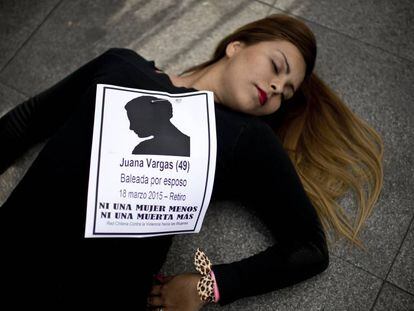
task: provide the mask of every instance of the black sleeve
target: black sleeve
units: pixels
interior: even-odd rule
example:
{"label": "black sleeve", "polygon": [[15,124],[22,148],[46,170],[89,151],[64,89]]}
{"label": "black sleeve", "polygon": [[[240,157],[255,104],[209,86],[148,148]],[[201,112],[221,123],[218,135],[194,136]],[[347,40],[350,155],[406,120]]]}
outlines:
{"label": "black sleeve", "polygon": [[111,68],[116,70],[116,61],[119,61],[119,57],[110,57],[116,54],[128,54],[132,52],[125,49],[110,49],[105,53],[92,60],[49,89],[31,98],[12,109],[0,119],[0,143],[2,147],[0,154],[0,174],[4,172],[13,162],[29,148],[35,144],[48,138],[56,132],[65,122],[76,109],[80,102],[83,95],[93,84],[100,77]]}
{"label": "black sleeve", "polygon": [[220,293],[220,304],[224,305],[243,297],[261,294],[298,283],[319,273],[327,268],[329,261],[329,257],[324,233],[316,212],[305,192],[294,167],[279,141],[270,128],[258,121],[249,123],[244,129],[239,139],[235,153],[234,173],[237,177],[239,194],[245,204],[254,209],[275,236],[276,243],[264,251],[246,259],[228,264],[213,265],[213,267]]}

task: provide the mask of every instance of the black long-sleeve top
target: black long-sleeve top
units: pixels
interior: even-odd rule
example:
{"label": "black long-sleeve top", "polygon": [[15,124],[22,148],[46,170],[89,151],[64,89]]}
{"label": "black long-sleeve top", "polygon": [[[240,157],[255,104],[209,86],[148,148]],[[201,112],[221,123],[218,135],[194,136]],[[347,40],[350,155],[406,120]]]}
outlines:
{"label": "black long-sleeve top", "polygon": [[[237,199],[256,211],[275,237],[276,243],[264,251],[241,261],[213,266],[221,298],[220,303],[224,305],[240,298],[263,293],[294,284],[320,273],[328,267],[329,257],[324,233],[314,208],[311,203],[291,162],[278,139],[271,129],[258,118],[230,110],[219,104],[215,104],[217,136],[217,160],[213,194],[213,199]],[[75,143],[68,138],[68,145],[79,145],[79,150],[86,150],[81,164],[77,159],[77,151],[68,157],[66,162],[58,163],[61,176],[67,179],[66,184],[81,184],[84,189],[87,183],[92,132],[96,84],[104,83],[127,87],[178,93],[195,90],[174,86],[165,74],[156,73],[154,62],[147,61],[133,51],[126,49],[110,49],[105,53],[91,61],[51,88],[19,105],[0,119],[0,143],[3,147],[0,153],[0,174],[4,171],[15,159],[36,142],[58,135],[66,125],[68,118],[77,111],[83,110],[90,125],[84,128]],[[72,173],[78,168],[84,172],[80,176]],[[79,235],[83,234],[84,228],[78,227]],[[0,226],[8,220],[0,219]],[[53,150],[53,145],[44,147]],[[86,200],[83,204],[86,210]]]}

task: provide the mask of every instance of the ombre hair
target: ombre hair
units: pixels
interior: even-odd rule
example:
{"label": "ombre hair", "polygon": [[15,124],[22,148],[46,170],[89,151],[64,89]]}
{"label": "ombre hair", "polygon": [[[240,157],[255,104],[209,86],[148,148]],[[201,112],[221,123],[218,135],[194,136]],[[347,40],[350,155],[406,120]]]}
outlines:
{"label": "ombre hair", "polygon": [[[226,47],[230,42],[239,41],[249,45],[265,41],[284,40],[288,41],[296,46],[304,58],[306,65],[305,79],[293,97],[282,104],[278,111],[263,118],[274,130],[295,167],[307,194],[316,210],[330,242],[340,237],[344,237],[355,245],[364,248],[359,235],[380,194],[383,182],[383,142],[377,131],[348,108],[345,104],[314,72],[314,68],[317,50],[315,37],[310,29],[300,20],[286,15],[274,14],[241,27],[220,41],[211,59],[205,62],[185,70],[182,74],[200,71],[226,56]],[[351,189],[356,198],[356,210],[353,216],[338,203]]]}

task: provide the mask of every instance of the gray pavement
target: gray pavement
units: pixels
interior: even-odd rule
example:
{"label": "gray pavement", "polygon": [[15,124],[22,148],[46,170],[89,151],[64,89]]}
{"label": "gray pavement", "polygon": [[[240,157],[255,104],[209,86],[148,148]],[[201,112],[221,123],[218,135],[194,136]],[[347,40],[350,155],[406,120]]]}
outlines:
{"label": "gray pavement", "polygon": [[[414,2],[410,0],[389,1],[323,0],[230,0],[182,1],[106,0],[102,1],[58,0],[27,1],[21,0],[0,0],[0,116],[23,100],[51,85],[84,63],[111,47],[129,47],[150,59],[154,59],[160,68],[175,73],[208,57],[217,41],[236,27],[271,13],[284,12],[303,19],[314,31],[318,41],[318,57],[316,70],[325,81],[337,91],[350,108],[371,124],[382,135],[385,145],[385,174],[383,191],[362,235],[367,252],[349,248],[343,241],[331,247],[330,267],[322,274],[294,286],[259,296],[243,299],[224,307],[208,306],[207,310],[414,310],[414,180],[413,133],[414,71]],[[195,247],[205,248],[214,263],[223,263],[241,259],[264,249],[272,243],[272,238],[259,219],[244,207],[232,202],[217,202],[210,207],[200,234],[176,236],[163,271],[167,274],[194,271],[191,260]],[[38,145],[31,150],[0,177],[0,203],[4,202],[42,146]],[[349,209],[353,207],[349,200],[344,202]]]}

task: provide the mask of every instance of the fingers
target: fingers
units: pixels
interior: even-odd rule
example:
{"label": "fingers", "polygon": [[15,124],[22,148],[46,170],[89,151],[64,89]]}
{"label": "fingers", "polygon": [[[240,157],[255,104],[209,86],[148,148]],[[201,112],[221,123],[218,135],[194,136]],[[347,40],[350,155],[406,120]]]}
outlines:
{"label": "fingers", "polygon": [[160,307],[163,306],[163,302],[161,296],[149,296],[147,300],[148,306],[152,308]]}
{"label": "fingers", "polygon": [[167,285],[164,285],[170,281],[170,280],[174,278],[174,276],[170,276],[156,275],[154,279],[158,284],[152,286],[151,290],[147,299],[147,303],[149,308],[152,310],[157,310],[161,307],[163,311],[166,311],[165,304],[165,298],[163,295],[163,287]]}
{"label": "fingers", "polygon": [[[149,306],[151,309],[158,310],[157,308],[162,307],[164,304],[165,306],[164,300],[162,296],[162,286],[164,285],[154,285],[152,288],[148,298],[147,299],[148,308]],[[165,311],[165,307],[163,310]]]}
{"label": "fingers", "polygon": [[151,296],[160,296],[161,294],[162,285],[154,285],[151,290],[150,295]]}

